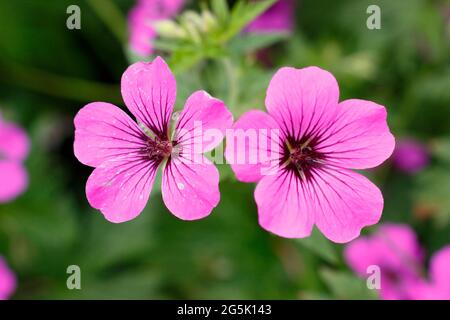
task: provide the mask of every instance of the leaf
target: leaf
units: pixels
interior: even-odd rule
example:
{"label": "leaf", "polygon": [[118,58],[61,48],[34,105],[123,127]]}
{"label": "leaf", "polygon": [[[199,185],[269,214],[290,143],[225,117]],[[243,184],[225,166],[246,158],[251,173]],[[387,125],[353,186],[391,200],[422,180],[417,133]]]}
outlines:
{"label": "leaf", "polygon": [[229,8],[226,0],[213,0],[215,1],[211,1],[211,7],[213,12],[219,19],[222,23],[226,21],[228,21],[227,20],[229,16]]}
{"label": "leaf", "polygon": [[302,246],[313,252],[326,261],[332,264],[336,264],[340,262],[333,244],[327,239],[316,229],[314,229],[310,237],[298,240],[298,243]]}
{"label": "leaf", "polygon": [[371,300],[377,298],[377,291],[368,289],[366,283],[366,279],[361,279],[350,273],[343,271],[336,271],[328,269],[323,269],[319,271],[321,276],[332,292],[335,298],[340,299],[346,299]]}
{"label": "leaf", "polygon": [[241,53],[245,53],[255,51],[262,48],[268,47],[275,43],[287,38],[287,33],[275,33],[259,34],[247,33],[249,34],[242,35],[235,38],[230,42],[230,48],[238,54]]}

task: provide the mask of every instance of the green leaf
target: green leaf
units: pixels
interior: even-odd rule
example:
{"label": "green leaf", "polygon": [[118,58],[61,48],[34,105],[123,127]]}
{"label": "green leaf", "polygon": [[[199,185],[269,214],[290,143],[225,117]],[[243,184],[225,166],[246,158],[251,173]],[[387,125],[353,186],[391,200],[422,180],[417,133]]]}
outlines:
{"label": "green leaf", "polygon": [[326,261],[332,264],[337,264],[339,261],[339,259],[333,244],[327,239],[316,229],[314,229],[310,237],[298,240],[298,243],[302,246],[313,252]]}
{"label": "green leaf", "polygon": [[241,53],[245,53],[255,51],[262,48],[268,47],[273,44],[287,38],[287,33],[279,33],[257,34],[253,34],[249,33],[249,34],[242,35],[231,40],[230,45],[231,50],[235,51],[237,54]]}
{"label": "green leaf", "polygon": [[226,0],[214,0],[212,1],[211,2],[211,7],[213,12],[219,19],[221,23],[223,23],[228,20],[229,14],[229,8]]}

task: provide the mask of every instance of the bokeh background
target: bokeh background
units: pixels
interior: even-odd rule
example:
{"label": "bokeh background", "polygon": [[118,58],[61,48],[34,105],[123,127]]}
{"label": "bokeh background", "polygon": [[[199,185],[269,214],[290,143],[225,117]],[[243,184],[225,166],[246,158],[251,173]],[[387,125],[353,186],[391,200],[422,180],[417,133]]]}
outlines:
{"label": "bokeh background", "polygon": [[[142,299],[188,298],[193,299],[290,299],[325,298],[354,299],[377,298],[376,292],[367,289],[364,280],[355,276],[342,257],[343,245],[334,244],[315,231],[309,239],[284,239],[265,232],[258,226],[256,207],[253,200],[254,185],[237,182],[227,165],[221,166],[221,202],[209,217],[201,221],[184,222],[171,215],[164,206],[159,191],[154,191],[144,212],[133,221],[117,224],[108,223],[100,213],[90,207],[84,193],[85,183],[92,169],[79,163],[73,154],[73,119],[78,110],[89,101],[106,101],[123,106],[120,94],[120,77],[129,64],[140,59],[129,50],[126,17],[135,0],[0,0],[0,109],[4,119],[18,123],[26,129],[31,139],[31,152],[25,164],[29,173],[30,183],[27,191],[14,201],[0,205],[0,252],[17,275],[19,284],[14,299],[105,299],[109,298]],[[268,81],[279,66],[301,67],[316,65],[333,72],[340,85],[341,99],[354,97],[375,101],[387,107],[389,125],[397,140],[410,137],[422,143],[429,153],[429,162],[423,169],[413,173],[402,172],[389,161],[366,174],[383,190],[385,207],[381,222],[398,222],[411,225],[417,233],[428,257],[450,242],[450,5],[447,1],[403,0],[394,1],[358,0],[301,0],[296,2],[294,30],[287,35],[267,35],[243,40],[241,31],[220,45],[223,51],[205,50],[194,56],[188,47],[175,47],[163,39],[158,44],[176,74],[178,85],[177,107],[181,108],[188,94],[197,89],[205,89],[227,103],[236,118],[250,108],[262,108]],[[82,274],[82,290],[68,290],[66,268],[74,264],[80,266]],[[366,9],[371,3],[381,7],[381,30],[368,30]],[[81,10],[81,30],[66,29],[67,6],[77,4]],[[188,1],[185,7],[197,11],[207,6],[207,1]],[[375,230],[374,226],[363,230],[368,234]]]}

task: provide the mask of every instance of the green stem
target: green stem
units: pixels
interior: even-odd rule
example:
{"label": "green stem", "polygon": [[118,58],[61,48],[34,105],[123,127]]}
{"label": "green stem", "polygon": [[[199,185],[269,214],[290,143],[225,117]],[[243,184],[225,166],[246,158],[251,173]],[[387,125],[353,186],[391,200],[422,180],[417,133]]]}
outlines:
{"label": "green stem", "polygon": [[226,59],[222,59],[226,75],[227,75],[228,81],[229,94],[228,99],[228,103],[229,107],[233,109],[236,108],[236,104],[238,96],[239,91],[238,84],[238,75],[231,60],[228,58],[224,58]]}
{"label": "green stem", "polygon": [[7,66],[3,66],[0,75],[0,80],[8,84],[13,84],[41,93],[72,100],[84,102],[89,101],[107,101],[113,103],[122,103],[119,87],[116,85],[106,84],[88,80],[63,76],[50,73],[46,71],[30,67],[26,67],[21,65],[9,63]]}
{"label": "green stem", "polygon": [[126,39],[127,37],[126,32],[127,28],[125,19],[121,11],[113,1],[109,0],[87,0],[87,2],[90,6],[115,36],[122,45],[126,43]]}

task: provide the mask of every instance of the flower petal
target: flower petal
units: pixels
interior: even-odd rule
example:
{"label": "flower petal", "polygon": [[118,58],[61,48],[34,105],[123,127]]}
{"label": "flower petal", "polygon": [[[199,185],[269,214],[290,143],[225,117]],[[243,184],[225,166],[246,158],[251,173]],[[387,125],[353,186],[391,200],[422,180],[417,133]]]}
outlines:
{"label": "flower petal", "polygon": [[370,101],[354,99],[344,101],[339,104],[339,113],[336,118],[336,121],[329,130],[320,137],[316,150],[326,154],[329,159],[335,163],[346,168],[361,169],[371,168],[377,166],[391,156],[395,146],[395,140],[389,129],[386,119],[387,115],[386,109],[382,106]]}
{"label": "flower petal", "polygon": [[0,117],[0,157],[4,157],[11,160],[22,161],[25,159],[29,151],[29,140],[27,135],[25,131],[20,127],[14,124],[10,123],[2,122],[2,119]]}
{"label": "flower petal", "polygon": [[162,138],[166,138],[168,133],[168,127],[176,97],[176,81],[171,71],[165,61],[162,58],[158,57],[151,62],[137,62],[127,68],[122,77],[121,88],[122,95],[126,105],[136,118],[155,134]]}
{"label": "flower petal", "polygon": [[176,135],[175,140],[182,145],[184,149],[194,153],[203,153],[212,150],[219,145],[225,135],[225,131],[233,125],[233,116],[222,101],[212,97],[206,91],[196,91],[188,98],[179,118],[176,125]]}
{"label": "flower petal", "polygon": [[86,185],[86,195],[91,206],[101,211],[107,220],[116,223],[124,222],[132,219],[139,215],[145,207],[148,201],[153,185],[158,166],[148,160],[144,160],[138,157],[128,156],[130,157],[116,158],[105,162],[95,169],[89,178]]}
{"label": "flower petal", "polygon": [[0,256],[0,300],[5,300],[9,299],[11,295],[12,295],[16,288],[17,283],[16,277],[9,267],[8,266],[5,260]]}
{"label": "flower petal", "polygon": [[183,220],[194,220],[203,218],[209,215],[214,207],[216,207],[220,199],[219,185],[219,174],[217,168],[206,158],[202,156],[202,161],[187,164],[179,159],[170,159],[167,164],[164,170],[162,182],[162,194],[163,200],[169,210],[177,217]]}
{"label": "flower petal", "polygon": [[28,184],[28,178],[27,173],[23,166],[19,162],[8,160],[0,160],[0,202],[7,202],[13,200],[23,192],[26,188]]}
{"label": "flower petal", "polygon": [[432,279],[436,286],[440,288],[442,292],[447,291],[447,299],[450,299],[450,245],[447,246],[435,253],[432,258],[430,264],[430,274]]}
{"label": "flower petal", "polygon": [[335,118],[338,109],[339,89],[337,82],[332,74],[317,67],[309,67],[301,69],[297,69],[289,67],[283,67],[274,76],[271,81],[268,88],[266,98],[266,106],[269,113],[279,123],[285,134],[293,138],[298,138],[316,135],[328,128]]}
{"label": "flower petal", "polygon": [[383,207],[383,198],[379,189],[365,177],[349,170],[342,169],[338,171],[327,168],[323,168],[315,171],[311,176],[311,182],[313,186],[315,195],[313,201],[316,203],[319,210],[315,212],[315,221],[317,226],[328,239],[338,243],[344,243],[352,240],[359,236],[360,232],[363,227],[377,223],[380,219]]}
{"label": "flower petal", "polygon": [[259,181],[264,173],[268,171],[273,167],[274,163],[278,164],[278,160],[281,156],[281,151],[280,131],[277,124],[273,118],[265,112],[257,110],[250,110],[241,116],[232,127],[232,134],[227,134],[227,146],[225,152],[225,157],[236,175],[237,179],[243,182],[255,182]]}
{"label": "flower petal", "polygon": [[417,277],[418,275],[418,270],[414,267],[422,264],[423,252],[414,230],[408,225],[385,223],[379,228],[377,233],[372,238],[374,250],[376,250],[380,258],[380,264],[388,266],[390,270],[397,270],[399,274],[406,276]]}
{"label": "flower petal", "polygon": [[123,111],[119,108],[109,103],[95,102],[87,105],[80,110],[74,119],[75,131],[74,152],[79,161],[86,165],[92,166],[96,167],[108,160],[135,152],[145,146],[145,142],[146,136],[133,120]]}
{"label": "flower petal", "polygon": [[311,190],[307,184],[303,183],[291,172],[282,170],[278,174],[264,176],[257,185],[254,196],[258,207],[259,224],[265,229],[280,236],[290,238],[302,238],[310,235],[314,221],[314,209],[311,205],[313,204],[309,198]]}
{"label": "flower petal", "polygon": [[363,238],[359,238],[349,243],[346,247],[344,251],[344,257],[349,266],[360,276],[367,276],[367,270],[368,266],[373,265],[378,265],[380,261],[378,251],[374,250],[371,239]]}

